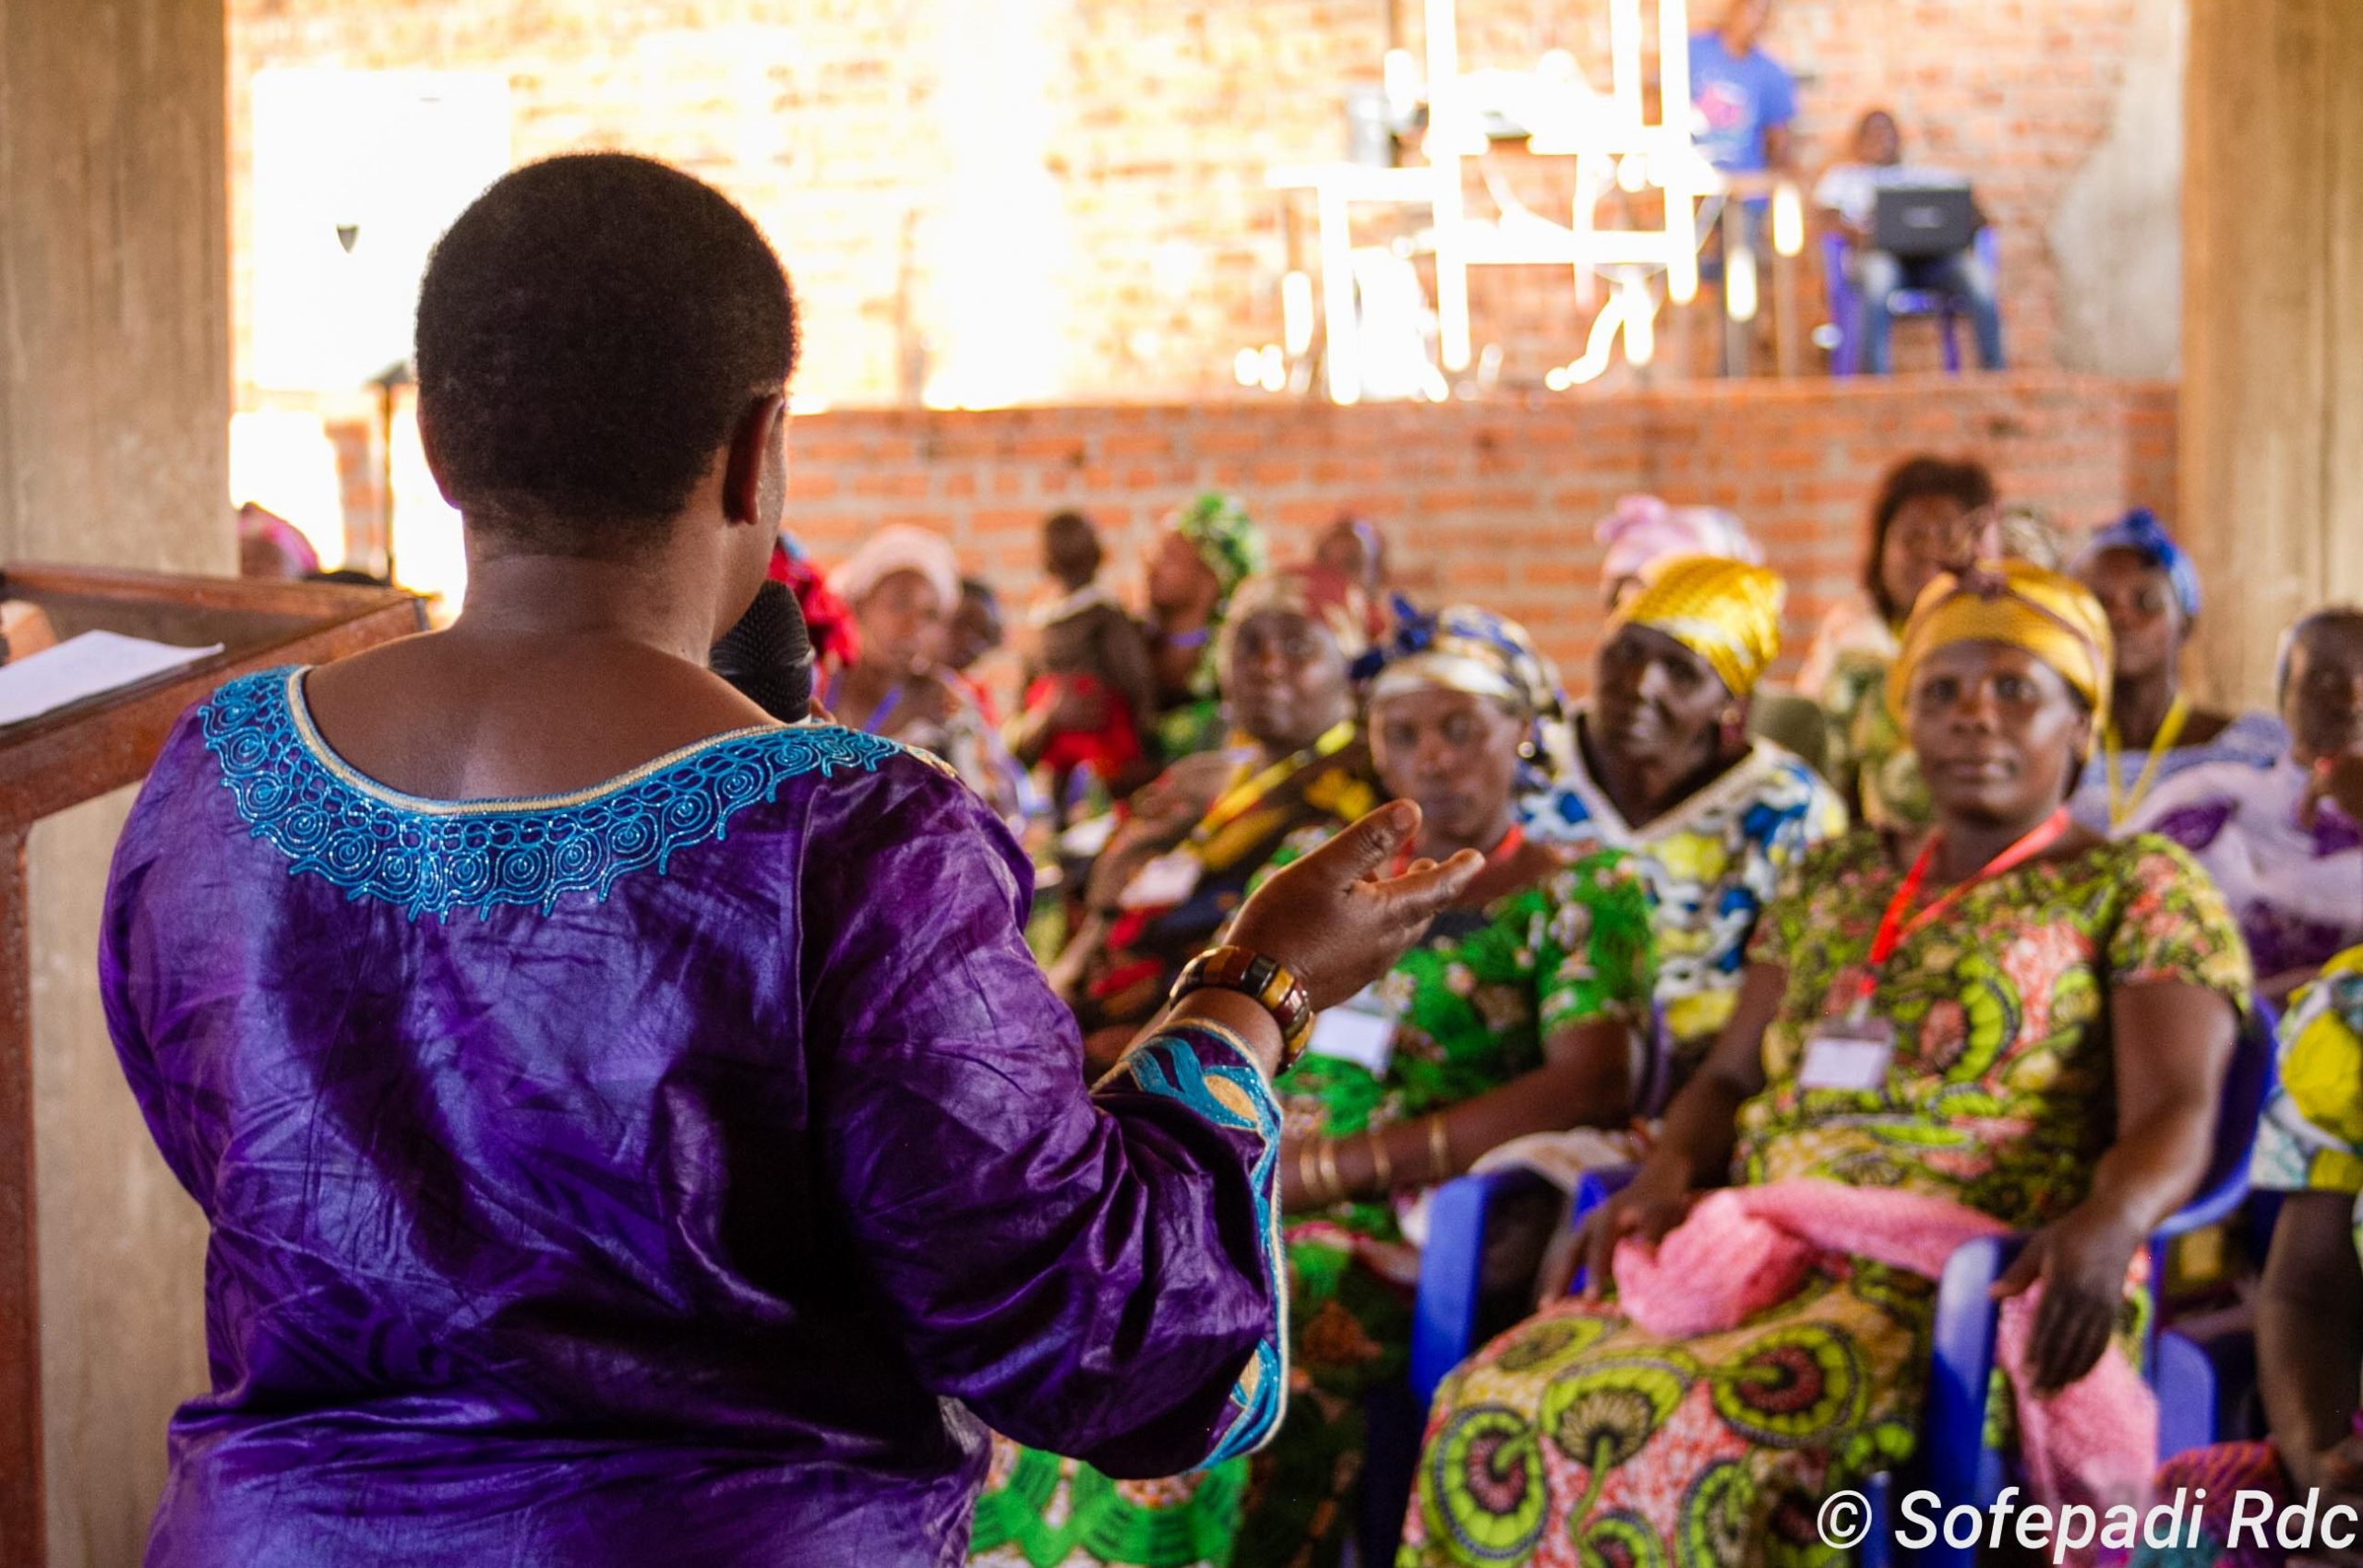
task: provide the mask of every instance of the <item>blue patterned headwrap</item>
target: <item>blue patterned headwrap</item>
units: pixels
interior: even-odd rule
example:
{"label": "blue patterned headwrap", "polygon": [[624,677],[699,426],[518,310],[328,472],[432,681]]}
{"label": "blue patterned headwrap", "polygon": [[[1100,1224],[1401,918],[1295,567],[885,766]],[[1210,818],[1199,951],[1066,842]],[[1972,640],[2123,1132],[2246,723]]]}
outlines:
{"label": "blue patterned headwrap", "polygon": [[2134,509],[2116,523],[2094,531],[2079,558],[2081,563],[2107,549],[2126,549],[2138,555],[2150,565],[2165,572],[2186,622],[2196,617],[2201,606],[2201,588],[2195,567],[2187,552],[2177,545],[2149,509]]}
{"label": "blue patterned headwrap", "polygon": [[1529,725],[1529,744],[1523,748],[1522,788],[1543,784],[1549,753],[1543,743],[1548,726],[1563,718],[1565,703],[1556,669],[1519,623],[1474,605],[1456,604],[1425,614],[1398,593],[1393,598],[1394,624],[1387,637],[1357,663],[1355,676],[1370,682],[1368,696],[1373,702],[1398,692],[1424,688],[1454,689],[1493,700],[1523,714]]}

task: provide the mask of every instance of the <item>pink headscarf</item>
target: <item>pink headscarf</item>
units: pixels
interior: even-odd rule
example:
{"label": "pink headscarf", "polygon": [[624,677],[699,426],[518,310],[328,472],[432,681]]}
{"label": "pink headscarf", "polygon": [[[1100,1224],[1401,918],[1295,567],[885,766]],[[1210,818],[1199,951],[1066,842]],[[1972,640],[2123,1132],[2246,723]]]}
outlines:
{"label": "pink headscarf", "polygon": [[256,503],[248,502],[240,507],[237,521],[241,556],[241,575],[254,577],[282,577],[299,579],[318,573],[322,567],[315,548],[293,522]]}
{"label": "pink headscarf", "polygon": [[1676,556],[1706,556],[1761,566],[1764,554],[1734,514],[1720,509],[1702,507],[1673,508],[1655,496],[1637,494],[1622,497],[1613,510],[1596,524],[1595,535],[1606,549],[1601,579],[1607,583],[1641,576],[1652,562]]}

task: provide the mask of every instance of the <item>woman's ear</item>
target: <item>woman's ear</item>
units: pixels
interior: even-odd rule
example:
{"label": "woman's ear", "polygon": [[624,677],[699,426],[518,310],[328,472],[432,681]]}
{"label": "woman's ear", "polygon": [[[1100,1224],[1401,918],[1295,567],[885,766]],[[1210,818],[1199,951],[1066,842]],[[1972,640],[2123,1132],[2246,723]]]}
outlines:
{"label": "woman's ear", "polygon": [[2098,732],[2093,709],[2081,702],[2076,702],[2069,737],[2070,759],[2072,767],[2069,788],[2072,793],[2097,745]]}
{"label": "woman's ear", "polygon": [[1722,748],[1727,753],[1737,749],[1746,742],[1749,719],[1752,711],[1753,694],[1733,697],[1719,712],[1719,721]]}
{"label": "woman's ear", "polygon": [[438,490],[448,505],[457,508],[443,482],[439,459],[438,431],[431,411],[434,405],[421,398],[414,403],[414,414],[423,457],[430,475],[435,481]]}
{"label": "woman's ear", "polygon": [[751,402],[734,432],[726,462],[722,501],[726,520],[734,524],[754,524],[771,533],[777,529],[785,488],[786,398],[783,392],[774,392]]}

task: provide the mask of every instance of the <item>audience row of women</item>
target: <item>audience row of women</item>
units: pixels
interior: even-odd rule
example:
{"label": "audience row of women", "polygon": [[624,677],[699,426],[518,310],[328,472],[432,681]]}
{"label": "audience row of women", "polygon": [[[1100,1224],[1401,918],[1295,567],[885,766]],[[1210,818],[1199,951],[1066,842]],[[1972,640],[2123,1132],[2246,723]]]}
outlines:
{"label": "audience row of women", "polygon": [[[1373,613],[1384,555],[1365,525],[1333,531],[1319,564],[1274,571],[1239,504],[1210,497],[1178,516],[1155,563],[1140,643],[1155,690],[1119,669],[1056,656],[1001,748],[981,700],[923,652],[947,605],[981,645],[980,609],[935,541],[889,533],[831,581],[849,605],[829,699],[839,718],[931,745],[1010,805],[1047,727],[1132,734],[1178,757],[1130,801],[1074,899],[1072,931],[1053,969],[1099,1058],[1120,1050],[1253,883],[1390,796],[1423,806],[1422,856],[1481,851],[1485,876],[1379,987],[1322,1021],[1311,1053],[1284,1078],[1292,1406],[1270,1448],[1193,1477],[1130,1482],[1004,1443],[978,1512],[974,1551],[992,1563],[1334,1563],[1353,1526],[1365,1395],[1404,1371],[1428,1191],[1468,1168],[1522,1164],[1569,1186],[1585,1168],[1638,1163],[1639,1175],[1585,1230],[1589,1294],[1545,1288],[1542,1311],[1477,1354],[1439,1395],[1407,1526],[1404,1562],[1740,1562],[1813,1555],[1815,1504],[1912,1451],[1934,1304],[1926,1244],[1996,1224],[2036,1233],[2005,1287],[2039,1292],[2006,1420],[2040,1432],[2055,1396],[2105,1400],[2139,1334],[2141,1241],[2197,1179],[2239,1019],[2257,993],[2298,1000],[2266,1182],[2331,1194],[2290,1204],[2265,1289],[2314,1301],[2333,1263],[2349,1322],[2363,1300],[2354,1247],[2331,1247],[2333,1210],[2363,1187],[2362,953],[2363,844],[2363,611],[2321,611],[2290,629],[2276,714],[2214,712],[2191,701],[2178,677],[2201,590],[2188,558],[2146,512],[2098,532],[2070,557],[2037,518],[2003,512],[1979,466],[1921,458],[1892,471],[1873,505],[1863,600],[1819,628],[1795,697],[1761,688],[1779,650],[1782,587],[1732,518],[1634,500],[1603,523],[1609,619],[1588,703],[1574,708],[1524,628],[1471,604]],[[2265,1361],[2287,1479],[2363,1484],[2340,1445],[2356,1394],[2356,1337],[2296,1352],[2266,1314]],[[1768,1223],[1805,1240],[1793,1279],[1739,1321],[1686,1299],[1675,1260]],[[2059,1485],[2119,1495],[2148,1456],[2134,1441],[2068,1454]],[[1060,622],[1093,585],[1063,570]]]}

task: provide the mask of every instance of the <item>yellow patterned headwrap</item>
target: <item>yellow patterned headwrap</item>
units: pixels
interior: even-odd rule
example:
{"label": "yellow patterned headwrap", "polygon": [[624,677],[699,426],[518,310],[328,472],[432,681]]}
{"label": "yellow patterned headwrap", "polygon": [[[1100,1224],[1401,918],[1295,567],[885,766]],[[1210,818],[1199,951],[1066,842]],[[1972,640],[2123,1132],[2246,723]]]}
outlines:
{"label": "yellow patterned headwrap", "polygon": [[1627,624],[1648,627],[1668,635],[1705,659],[1735,697],[1746,697],[1780,651],[1780,616],[1786,594],[1782,579],[1769,569],[1735,560],[1704,556],[1684,556],[1662,559],[1646,571],[1644,584],[1611,616],[1606,631],[1612,638]]}
{"label": "yellow patterned headwrap", "polygon": [[1934,651],[1962,641],[1991,640],[2021,648],[2053,667],[2091,706],[2096,726],[2106,722],[2114,645],[2105,614],[2097,600],[2076,580],[2021,559],[1982,562],[1967,575],[1941,574],[1924,589],[1902,632],[1901,650],[1887,676],[1886,699],[1898,722],[1903,720],[1913,676],[1919,664]]}

